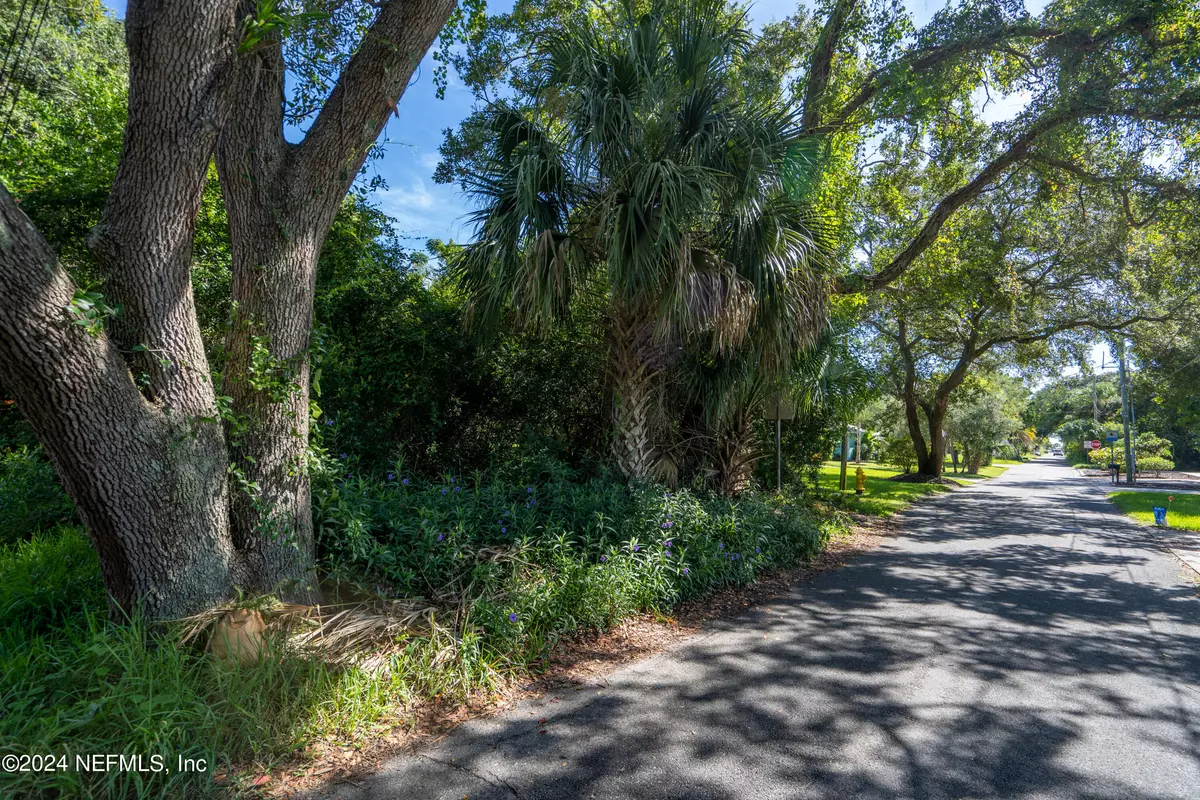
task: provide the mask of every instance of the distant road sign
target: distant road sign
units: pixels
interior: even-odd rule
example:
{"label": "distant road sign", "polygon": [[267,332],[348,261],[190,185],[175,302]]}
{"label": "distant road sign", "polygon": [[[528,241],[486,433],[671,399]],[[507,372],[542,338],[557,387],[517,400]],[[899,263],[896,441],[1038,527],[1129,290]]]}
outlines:
{"label": "distant road sign", "polygon": [[1094,448],[1094,442],[1090,440],[1085,440],[1083,443],[1085,450],[1090,450]]}
{"label": "distant road sign", "polygon": [[1119,439],[1119,435],[1115,433],[1109,433],[1106,437],[1106,441],[1112,443],[1110,442],[1115,442]]}
{"label": "distant road sign", "polygon": [[1101,442],[1098,440],[1092,440],[1090,443],[1092,449],[1101,449]]}

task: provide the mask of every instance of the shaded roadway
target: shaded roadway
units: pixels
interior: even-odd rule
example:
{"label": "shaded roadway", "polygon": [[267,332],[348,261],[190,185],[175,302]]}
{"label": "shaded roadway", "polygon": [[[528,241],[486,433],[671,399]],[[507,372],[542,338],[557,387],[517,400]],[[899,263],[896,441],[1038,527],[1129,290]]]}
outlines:
{"label": "shaded roadway", "polygon": [[495,799],[654,798],[1193,798],[1200,797],[1200,610],[1193,574],[1154,543],[1152,533],[1125,518],[1061,460],[1043,460],[1011,468],[1003,476],[922,502],[902,516],[904,534],[760,608],[718,623],[668,652],[612,672],[606,684],[528,702],[499,717],[467,723],[436,746],[386,762],[377,774],[322,789],[319,797]]}

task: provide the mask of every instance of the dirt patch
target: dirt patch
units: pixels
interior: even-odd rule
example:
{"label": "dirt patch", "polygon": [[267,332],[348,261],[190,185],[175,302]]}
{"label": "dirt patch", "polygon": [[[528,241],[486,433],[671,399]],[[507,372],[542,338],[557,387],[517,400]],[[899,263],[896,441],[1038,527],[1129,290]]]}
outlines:
{"label": "dirt patch", "polygon": [[236,774],[217,778],[244,796],[287,798],[328,783],[348,783],[356,786],[355,777],[376,771],[383,761],[405,752],[412,752],[440,740],[464,721],[490,717],[508,710],[521,700],[604,684],[606,675],[623,664],[658,653],[702,629],[706,621],[728,617],[778,597],[797,584],[848,564],[856,555],[868,551],[899,531],[899,526],[890,519],[853,515],[854,528],[838,536],[809,564],[802,567],[765,573],[750,586],[725,588],[696,601],[681,604],[672,616],[648,614],[630,618],[602,633],[583,633],[565,636],[552,651],[541,674],[515,681],[496,693],[476,695],[465,703],[427,702],[406,710],[403,716],[377,725],[376,730],[361,736],[352,744],[324,743],[313,745],[289,763],[247,765]]}

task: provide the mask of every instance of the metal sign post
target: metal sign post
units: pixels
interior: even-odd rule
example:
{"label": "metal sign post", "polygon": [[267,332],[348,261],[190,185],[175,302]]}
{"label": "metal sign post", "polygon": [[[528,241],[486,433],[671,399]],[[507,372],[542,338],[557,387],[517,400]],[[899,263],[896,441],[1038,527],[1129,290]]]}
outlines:
{"label": "metal sign post", "polygon": [[767,419],[776,421],[777,476],[777,494],[782,492],[782,477],[781,442],[782,420],[787,419],[793,419],[795,415],[794,409],[789,398],[781,395],[774,398],[765,408],[765,415]]}

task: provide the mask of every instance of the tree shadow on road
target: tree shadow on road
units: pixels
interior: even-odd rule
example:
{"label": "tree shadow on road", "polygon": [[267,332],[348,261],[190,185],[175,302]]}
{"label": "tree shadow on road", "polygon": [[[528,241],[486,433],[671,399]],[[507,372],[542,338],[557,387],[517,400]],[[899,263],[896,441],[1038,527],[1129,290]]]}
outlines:
{"label": "tree shadow on road", "polygon": [[1200,610],[1192,587],[1163,573],[1173,568],[1142,531],[1113,513],[1101,498],[1072,502],[1068,518],[1042,519],[1049,507],[1039,493],[1064,491],[1010,480],[1003,491],[954,493],[905,514],[906,539],[888,544],[764,607],[721,622],[671,653],[626,668],[610,687],[569,690],[497,719],[473,722],[421,757],[400,759],[364,783],[364,792],[342,786],[331,796],[551,798],[793,798],[1002,797],[1149,798],[1193,796],[1200,777],[1196,725],[1200,679]]}

